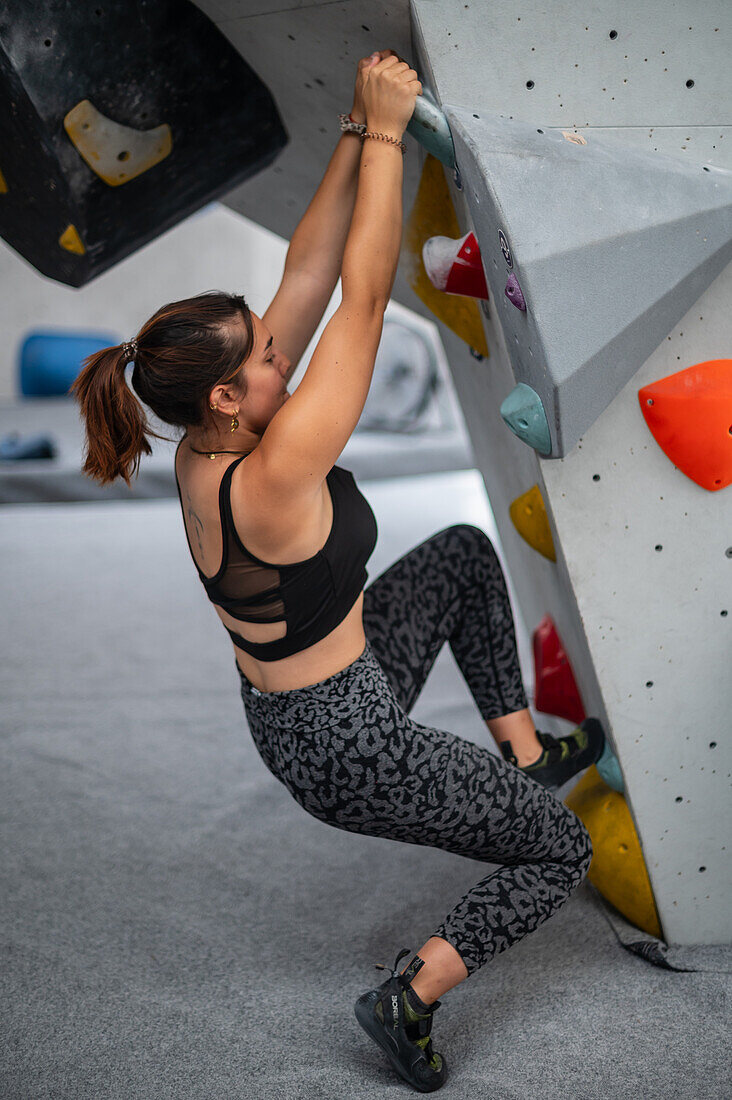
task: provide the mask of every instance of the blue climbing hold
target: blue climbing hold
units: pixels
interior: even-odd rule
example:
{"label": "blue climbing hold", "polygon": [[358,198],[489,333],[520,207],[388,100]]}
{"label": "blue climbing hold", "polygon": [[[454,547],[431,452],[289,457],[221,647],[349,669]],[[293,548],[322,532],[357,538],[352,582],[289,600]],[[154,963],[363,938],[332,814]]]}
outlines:
{"label": "blue climbing hold", "polygon": [[550,455],[552,449],[550,433],[545,411],[539,395],[529,386],[519,382],[503,402],[500,408],[500,415],[511,430],[519,439],[531,446],[544,456]]}
{"label": "blue climbing hold", "polygon": [[604,781],[613,789],[622,794],[625,792],[624,783],[618,760],[610,748],[606,739],[602,754],[595,766]]}
{"label": "blue climbing hold", "polygon": [[[414,112],[407,125],[407,132],[419,142],[429,152],[450,169],[457,172],[456,184],[459,178],[456,165],[454,145],[450,128],[445,115],[436,104],[428,92],[423,90],[423,94],[416,97]],[[460,182],[459,189],[463,188]]]}

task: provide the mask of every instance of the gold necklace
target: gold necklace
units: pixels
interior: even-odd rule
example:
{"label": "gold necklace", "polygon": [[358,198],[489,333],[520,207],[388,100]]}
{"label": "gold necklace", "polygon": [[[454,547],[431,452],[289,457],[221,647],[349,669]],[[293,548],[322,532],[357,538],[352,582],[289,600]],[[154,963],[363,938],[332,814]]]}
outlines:
{"label": "gold necklace", "polygon": [[231,454],[246,455],[252,452],[240,452],[228,450],[216,451],[211,452],[205,451],[201,451],[193,447],[189,444],[190,449],[196,453],[206,455],[213,460],[217,454],[229,453]]}

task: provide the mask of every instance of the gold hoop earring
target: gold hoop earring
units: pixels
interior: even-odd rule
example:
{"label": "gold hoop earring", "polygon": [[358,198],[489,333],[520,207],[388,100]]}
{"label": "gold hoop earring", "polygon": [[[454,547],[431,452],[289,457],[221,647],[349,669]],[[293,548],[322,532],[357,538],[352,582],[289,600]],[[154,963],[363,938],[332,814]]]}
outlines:
{"label": "gold hoop earring", "polygon": [[210,404],[210,408],[213,410],[216,410],[217,408],[217,403],[215,404]]}
{"label": "gold hoop earring", "polygon": [[231,428],[231,432],[234,432],[239,425],[239,421],[237,415],[239,410],[238,407],[232,417]]}

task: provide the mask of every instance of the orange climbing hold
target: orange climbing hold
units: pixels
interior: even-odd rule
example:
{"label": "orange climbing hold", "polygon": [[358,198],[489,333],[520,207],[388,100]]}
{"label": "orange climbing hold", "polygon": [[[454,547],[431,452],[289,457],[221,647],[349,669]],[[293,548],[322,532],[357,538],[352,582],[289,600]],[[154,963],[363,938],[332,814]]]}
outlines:
{"label": "orange climbing hold", "polygon": [[668,376],[639,389],[638,396],[642,413],[655,440],[670,460],[688,477],[702,487],[710,491],[720,490],[732,482],[732,359],[718,359],[703,362]]}
{"label": "orange climbing hold", "polygon": [[535,674],[535,708],[539,711],[566,719],[577,724],[583,721],[586,715],[571,666],[564,650],[552,619],[546,614],[535,630],[532,638]]}

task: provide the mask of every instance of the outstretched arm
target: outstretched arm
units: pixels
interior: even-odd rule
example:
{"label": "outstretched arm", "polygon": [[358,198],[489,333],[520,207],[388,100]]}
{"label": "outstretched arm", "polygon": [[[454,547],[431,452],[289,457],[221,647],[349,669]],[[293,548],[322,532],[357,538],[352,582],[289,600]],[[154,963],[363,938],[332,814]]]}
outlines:
{"label": "outstretched arm", "polygon": [[263,318],[278,346],[291,362],[293,372],[321,321],[339,278],[345,245],[355,202],[361,146],[359,135],[343,133],[339,140],[322,181],[291,240],[280,285]]}
{"label": "outstretched arm", "polygon": [[[339,277],[345,245],[354,208],[361,150],[361,138],[355,133],[342,133],[321,182],[292,236],[286,257],[284,274],[305,272],[329,287],[332,294]],[[360,120],[351,112],[355,122]]]}
{"label": "outstretched arm", "polygon": [[[340,274],[344,250],[355,203],[362,140],[357,134],[342,134],[319,186],[291,239],[284,271],[306,272],[333,290]],[[379,51],[359,61],[351,117],[360,124],[366,121],[362,95],[367,72],[372,65],[394,52],[390,50]]]}
{"label": "outstretched arm", "polygon": [[[358,135],[344,132],[340,137],[321,182],[293,235],[287,253],[284,272],[279,288],[263,318],[284,354],[292,361],[291,376],[319,325],[339,278],[356,196],[362,142]],[[359,61],[351,118],[358,122],[366,122],[362,98],[365,73],[372,65],[395,51],[383,50]]]}

